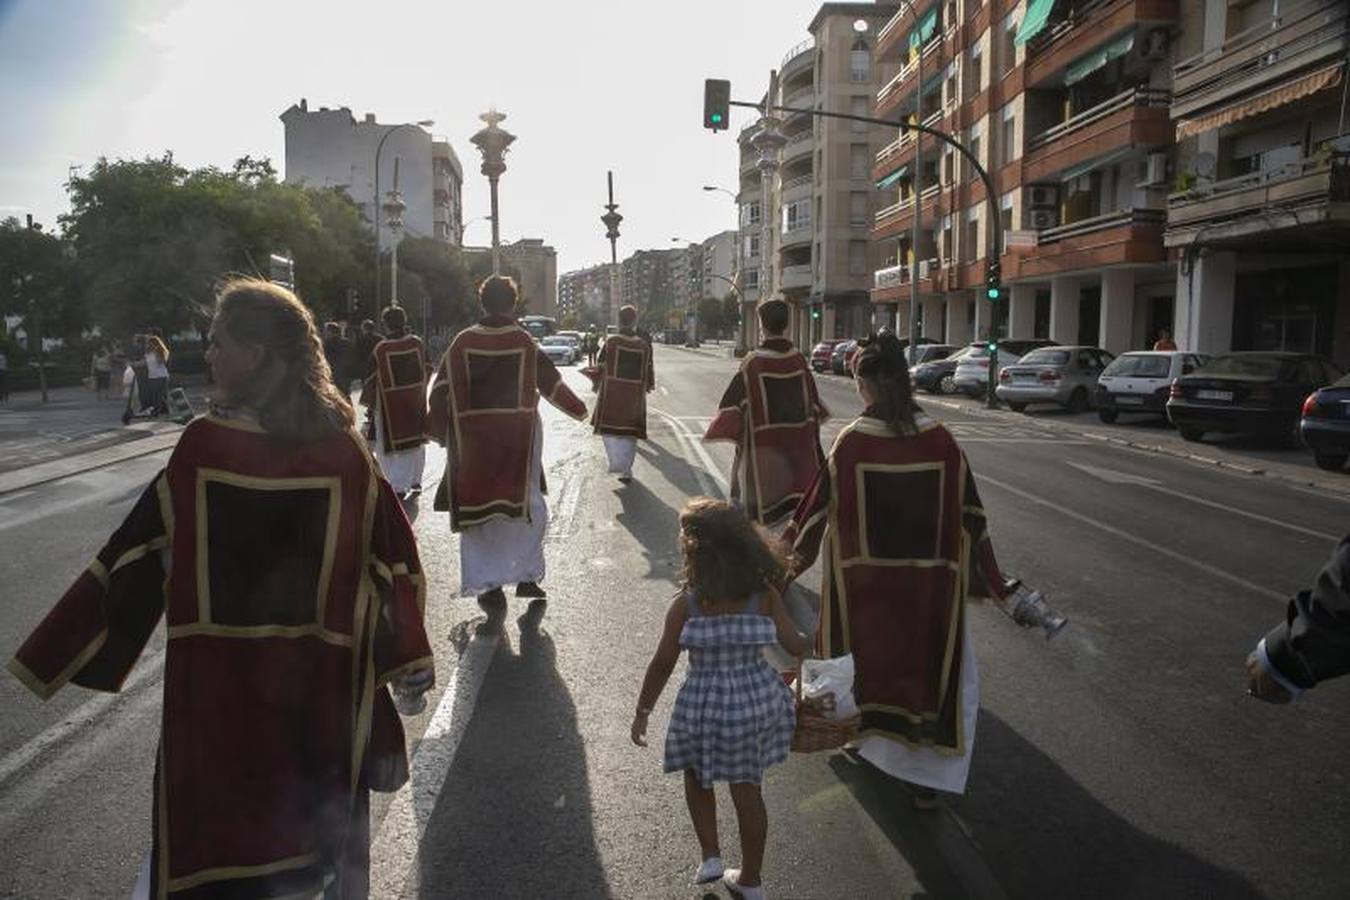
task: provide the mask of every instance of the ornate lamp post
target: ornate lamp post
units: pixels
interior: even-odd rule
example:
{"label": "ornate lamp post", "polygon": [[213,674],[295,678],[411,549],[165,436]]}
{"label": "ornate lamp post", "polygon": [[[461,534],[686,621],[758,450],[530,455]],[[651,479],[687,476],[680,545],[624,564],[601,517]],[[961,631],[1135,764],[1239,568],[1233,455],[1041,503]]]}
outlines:
{"label": "ornate lamp post", "polygon": [[399,158],[394,159],[393,189],[389,191],[382,208],[386,216],[386,223],[391,233],[391,306],[398,306],[397,253],[406,205],[398,188]]}
{"label": "ornate lamp post", "polygon": [[[431,128],[435,121],[427,119],[414,122],[408,122],[389,127],[378,142],[374,158],[374,179],[372,197],[372,207],[380,202],[380,158],[385,143],[395,132],[408,128]],[[376,270],[375,287],[375,314],[378,315],[381,306],[382,288],[378,270],[380,261],[380,230],[381,226],[379,212],[374,210],[375,244],[375,266]]]}
{"label": "ornate lamp post", "polygon": [[608,202],[605,206],[607,211],[600,219],[606,227],[606,236],[611,244],[610,295],[610,324],[618,325],[618,310],[621,299],[621,284],[620,271],[617,259],[617,240],[620,236],[619,225],[624,217],[617,212],[618,206],[614,201],[612,169],[607,172],[608,192]]}
{"label": "ornate lamp post", "polygon": [[493,108],[479,117],[487,125],[469,139],[477,146],[483,157],[481,173],[489,178],[490,192],[490,215],[492,226],[492,259],[493,275],[500,274],[500,247],[498,201],[498,179],[506,170],[504,157],[509,147],[517,138],[497,125],[507,117]]}

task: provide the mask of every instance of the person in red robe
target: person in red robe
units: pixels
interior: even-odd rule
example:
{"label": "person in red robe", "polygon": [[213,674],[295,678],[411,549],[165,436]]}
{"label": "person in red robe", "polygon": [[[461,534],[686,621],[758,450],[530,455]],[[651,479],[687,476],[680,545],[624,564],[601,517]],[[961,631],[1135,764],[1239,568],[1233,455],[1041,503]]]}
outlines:
{"label": "person in red robe", "polygon": [[620,482],[627,483],[631,481],[637,441],[646,438],[646,394],[654,389],[655,384],[651,345],[636,333],[637,311],[634,306],[624,306],[619,311],[619,332],[608,337],[600,351],[597,361],[598,371],[587,372],[595,379],[599,393],[592,419],[594,432],[601,435],[607,455],[609,473],[618,475]]}
{"label": "person in red robe", "polygon": [[376,457],[387,479],[397,494],[404,498],[420,493],[422,473],[425,466],[425,423],[427,384],[427,365],[425,349],[420,339],[406,330],[406,311],[401,307],[387,307],[381,315],[387,336],[375,344],[371,351],[361,397],[362,404],[368,407],[372,430],[369,434]]}
{"label": "person in red robe", "polygon": [[760,346],[746,358],[724,392],[717,413],[704,434],[704,441],[731,441],[737,445],[730,488],[730,499],[741,504],[750,518],[770,527],[788,518],[807,491],[824,461],[819,439],[820,423],[828,417],[808,362],[785,336],[791,315],[787,304],[779,298],[760,303],[757,312],[765,337]]}
{"label": "person in red robe", "polygon": [[475,596],[491,617],[505,610],[504,585],[515,584],[517,597],[543,598],[547,594],[539,585],[545,574],[543,543],[548,519],[542,463],[542,422],[537,409],[540,396],[568,415],[584,422],[587,407],[563,381],[560,372],[513,317],[518,295],[514,280],[496,275],[484,280],[479,293],[484,316],[479,323],[458,333],[442,359],[432,387],[426,424],[428,435],[447,448],[448,462],[433,508],[450,513],[451,529],[461,535],[461,595]]}
{"label": "person in red robe", "polygon": [[797,508],[785,534],[795,553],[794,574],[800,574],[822,556],[821,616],[816,648],[822,657],[854,656],[854,694],[862,717],[858,753],[884,771],[917,786],[916,804],[929,807],[937,802],[935,791],[964,792],[978,708],[978,671],[967,631],[966,604],[987,598],[1001,601],[1005,588],[990,542],[985,515],[967,459],[948,430],[915,407],[902,346],[893,334],[885,330],[862,347],[854,363],[864,412],[841,431],[814,483]]}
{"label": "person in red robe", "polygon": [[420,691],[432,684],[433,660],[423,624],[424,583],[410,523],[355,430],[352,408],[332,384],[310,313],[288,290],[267,282],[242,278],[225,287],[219,299],[207,356],[221,406],[187,426],[168,461],[97,556],[15,654],[8,668],[41,699],[49,698],[68,682],[96,690],[118,691],[163,616],[167,624],[160,745],[155,767],[152,846],[136,892],[144,897],[366,897],[368,878],[368,790],[394,790],[408,778],[403,731],[388,690]]}

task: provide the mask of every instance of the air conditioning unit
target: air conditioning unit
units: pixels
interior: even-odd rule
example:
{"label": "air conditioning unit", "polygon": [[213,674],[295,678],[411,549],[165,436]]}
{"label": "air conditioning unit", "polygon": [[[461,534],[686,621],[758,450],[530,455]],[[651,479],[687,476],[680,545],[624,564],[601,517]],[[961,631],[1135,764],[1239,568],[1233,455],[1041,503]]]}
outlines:
{"label": "air conditioning unit", "polygon": [[1147,155],[1143,167],[1142,178],[1137,187],[1155,186],[1165,184],[1167,180],[1168,156],[1165,152],[1154,152]]}
{"label": "air conditioning unit", "polygon": [[927,259],[919,261],[918,271],[920,280],[929,278],[932,270],[936,268],[937,259]]}
{"label": "air conditioning unit", "polygon": [[1166,57],[1169,44],[1169,35],[1165,28],[1159,28],[1151,31],[1147,34],[1141,53],[1144,58],[1150,60],[1160,60]]}
{"label": "air conditioning unit", "polygon": [[1058,214],[1056,210],[1046,209],[1034,209],[1029,211],[1029,222],[1031,229],[1039,231],[1057,226],[1058,222]]}
{"label": "air conditioning unit", "polygon": [[1027,188],[1028,206],[1034,209],[1052,209],[1058,206],[1058,188],[1050,185],[1033,185]]}

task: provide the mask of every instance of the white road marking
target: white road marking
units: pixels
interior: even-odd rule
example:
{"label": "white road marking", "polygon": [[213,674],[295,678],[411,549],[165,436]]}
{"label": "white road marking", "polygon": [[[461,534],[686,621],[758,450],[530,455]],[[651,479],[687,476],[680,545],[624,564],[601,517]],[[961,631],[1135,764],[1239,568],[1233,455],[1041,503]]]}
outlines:
{"label": "white road marking", "polygon": [[395,795],[371,848],[370,896],[384,898],[401,898],[410,876],[416,868],[422,840],[431,814],[444,787],[459,746],[471,720],[478,695],[498,644],[498,637],[476,635],[465,648],[427,728],[416,748],[410,768],[410,779]]}
{"label": "white road marking", "polygon": [[1153,552],[1193,567],[1221,580],[1231,583],[1281,603],[1287,602],[1289,595],[1272,590],[1195,559],[1152,542],[1078,512],[984,475],[976,474],[977,481],[988,483],[1026,500],[1053,510],[1073,519],[1143,547]]}
{"label": "white road marking", "polygon": [[0,498],[0,504],[8,503],[21,498],[33,495],[37,491],[29,489],[31,490],[22,490],[8,494],[7,494]]}
{"label": "white road marking", "polygon": [[694,433],[679,419],[654,407],[652,411],[667,421],[678,440],[697,457],[698,465],[691,467],[709,495],[715,493],[710,486],[709,478],[719,487],[724,497],[729,495],[729,483],[714,460],[702,445],[701,436]]}
{"label": "white road marking", "polygon": [[1335,543],[1339,542],[1339,536],[1307,528],[1287,522],[1172,489],[1168,488],[1157,480],[1109,469],[1081,464],[1069,461],[1069,465],[1108,483],[1138,486],[1192,503],[1205,506],[1264,523]]}

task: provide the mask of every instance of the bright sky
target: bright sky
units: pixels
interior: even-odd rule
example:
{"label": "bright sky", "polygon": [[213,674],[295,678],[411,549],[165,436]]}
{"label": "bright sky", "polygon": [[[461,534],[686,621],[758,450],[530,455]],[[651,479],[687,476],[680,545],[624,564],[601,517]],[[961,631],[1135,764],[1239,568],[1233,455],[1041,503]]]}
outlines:
{"label": "bright sky", "polygon": [[[448,137],[465,167],[464,219],[487,213],[487,182],[478,172],[480,157],[467,138],[483,125],[476,116],[492,105],[509,115],[503,126],[517,135],[501,184],[502,240],[541,236],[558,250],[560,272],[609,259],[602,223],[606,169],[613,168],[623,221],[620,253],[671,246],[671,237],[699,240],[734,225],[734,205],[726,194],[701,191],[703,183],[737,188],[736,132],[754,118],[753,110],[733,110],[731,132],[710,133],[701,128],[703,78],[730,78],[735,99],[757,101],[784,54],[802,39],[820,3],[810,0],[603,0],[503,2],[288,0],[0,0],[0,216],[31,214],[50,228],[68,206],[63,185],[71,166],[87,166],[100,156],[138,158],[171,150],[183,165],[228,165],[241,155],[270,156],[280,171],[284,160],[282,111],[305,96],[311,108],[348,106],[358,118],[369,110],[383,123],[434,118],[434,132]],[[483,220],[469,225],[465,243],[488,244],[490,225]]]}

